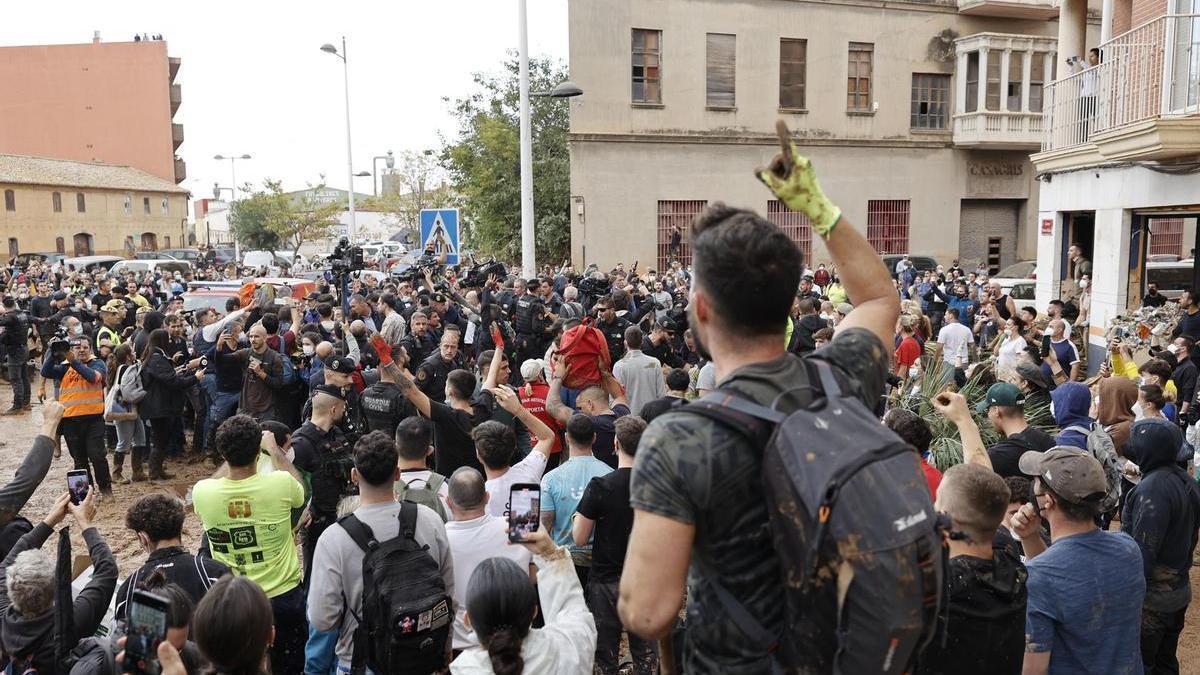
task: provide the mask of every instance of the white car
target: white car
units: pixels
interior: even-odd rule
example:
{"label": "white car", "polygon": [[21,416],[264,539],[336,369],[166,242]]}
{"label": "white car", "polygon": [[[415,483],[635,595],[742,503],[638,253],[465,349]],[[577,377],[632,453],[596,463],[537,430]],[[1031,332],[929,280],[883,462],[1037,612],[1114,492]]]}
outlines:
{"label": "white car", "polygon": [[[290,268],[293,263],[290,253],[263,251],[249,251],[243,254],[242,267],[260,267],[275,268],[282,270]],[[306,257],[298,253],[295,257],[295,263],[307,268],[309,263]]]}
{"label": "white car", "polygon": [[122,260],[114,264],[109,270],[111,274],[123,274],[127,272],[161,272],[171,277],[175,272],[184,273],[190,271],[193,266],[187,261],[168,259],[135,259],[133,260]]}
{"label": "white car", "polygon": [[988,282],[995,282],[999,283],[1002,293],[1008,294],[1013,287],[1023,282],[1036,281],[1037,269],[1037,261],[1021,261],[1008,266],[990,278]]}

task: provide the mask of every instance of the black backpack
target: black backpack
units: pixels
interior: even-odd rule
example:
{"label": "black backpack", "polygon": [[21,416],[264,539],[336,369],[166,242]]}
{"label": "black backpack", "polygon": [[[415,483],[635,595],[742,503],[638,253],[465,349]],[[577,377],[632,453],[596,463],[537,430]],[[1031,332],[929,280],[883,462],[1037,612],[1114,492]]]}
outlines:
{"label": "black backpack", "polygon": [[352,673],[364,673],[364,666],[377,673],[426,675],[445,668],[448,640],[453,620],[452,601],[446,590],[438,564],[423,545],[415,540],[418,506],[414,502],[403,501],[398,516],[400,526],[398,536],[384,542],[377,541],[371,529],[352,514],[340,519],[339,523],[364,552],[362,616],[355,616],[359,623],[354,636]]}
{"label": "black backpack", "polygon": [[943,599],[944,552],[941,532],[917,453],[892,432],[855,396],[845,394],[831,367],[823,361],[804,359],[808,378],[796,388],[800,406],[786,414],[721,389],[678,410],[699,414],[738,430],[763,450],[763,481],[774,545],[779,559],[786,625],[779,634],[765,628],[719,581],[715,571],[700,566],[701,577],[711,584],[721,605],[751,641],[773,655],[775,670],[830,673],[903,673],[935,633]]}

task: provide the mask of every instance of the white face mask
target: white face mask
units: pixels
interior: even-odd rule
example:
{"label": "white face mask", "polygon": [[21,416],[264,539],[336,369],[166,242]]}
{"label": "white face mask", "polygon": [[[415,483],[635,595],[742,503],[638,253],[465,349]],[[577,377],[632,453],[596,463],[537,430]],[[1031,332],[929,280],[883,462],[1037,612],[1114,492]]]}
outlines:
{"label": "white face mask", "polygon": [[1146,377],[1139,377],[1139,386],[1144,386],[1148,384],[1147,379]]}
{"label": "white face mask", "polygon": [[1135,417],[1135,421],[1143,419],[1145,416],[1140,402],[1136,402],[1131,406],[1131,411]]}
{"label": "white face mask", "polygon": [[1090,283],[1086,280],[1081,280],[1079,283],[1079,288],[1082,289],[1086,289]]}
{"label": "white face mask", "polygon": [[1173,344],[1169,344],[1166,348],[1170,353],[1175,354],[1177,353],[1179,348],[1178,345]]}
{"label": "white face mask", "polygon": [[311,345],[303,345],[302,348],[304,355],[309,356],[313,355],[315,352],[315,348]]}
{"label": "white face mask", "polygon": [[74,335],[78,336],[83,334],[84,330],[82,324],[77,324],[79,325],[74,326],[72,331]]}

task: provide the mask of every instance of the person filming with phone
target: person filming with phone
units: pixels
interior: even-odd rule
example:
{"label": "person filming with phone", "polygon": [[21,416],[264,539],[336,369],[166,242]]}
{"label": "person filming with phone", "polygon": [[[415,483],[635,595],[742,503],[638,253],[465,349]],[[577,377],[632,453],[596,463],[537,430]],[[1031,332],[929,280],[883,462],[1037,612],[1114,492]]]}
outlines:
{"label": "person filming with phone", "polygon": [[63,420],[60,430],[65,439],[76,469],[91,470],[95,483],[105,496],[112,495],[112,485],[105,447],[104,406],[106,365],[93,354],[90,339],[85,335],[70,337],[70,348],[64,360],[58,363],[48,360],[41,370],[42,377],[60,381],[58,398],[64,407]]}

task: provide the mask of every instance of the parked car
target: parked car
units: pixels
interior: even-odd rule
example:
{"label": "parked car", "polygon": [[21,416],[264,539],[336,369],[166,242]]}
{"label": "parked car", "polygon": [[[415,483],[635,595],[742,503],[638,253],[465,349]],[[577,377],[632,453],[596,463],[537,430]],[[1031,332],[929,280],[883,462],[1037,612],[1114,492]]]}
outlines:
{"label": "parked car", "polygon": [[[938,262],[934,258],[927,256],[922,256],[908,255],[909,260],[918,271],[923,272],[927,270],[936,270],[938,266]],[[881,257],[890,275],[895,275],[895,269],[898,262],[906,256],[898,254],[882,255]]]}
{"label": "parked car", "polygon": [[[291,253],[263,251],[250,251],[243,254],[242,267],[259,267],[276,268],[282,271],[289,269],[294,265]],[[308,266],[308,259],[301,254],[297,254],[295,258],[296,262],[303,266]]]}
{"label": "parked car", "polygon": [[104,255],[94,255],[92,256],[85,256],[66,258],[62,261],[65,268],[80,271],[86,271],[91,272],[99,269],[110,270],[118,263],[125,262],[125,260],[118,256]]}
{"label": "parked car", "polygon": [[59,253],[21,253],[10,260],[15,260],[17,264],[23,267],[27,267],[33,262],[44,262],[52,264],[65,258],[65,254]]}
{"label": "parked car", "polygon": [[199,250],[194,248],[178,248],[174,249],[165,249],[158,252],[175,260],[184,260],[190,262],[195,265],[199,259]]}
{"label": "parked car", "polygon": [[1019,306],[1023,303],[1030,303],[1035,300],[1036,290],[1036,282],[1031,280],[1018,280],[1011,286],[1006,291],[1013,300]]}
{"label": "parked car", "polygon": [[137,272],[152,272],[156,271],[172,275],[176,272],[184,273],[192,270],[191,262],[171,259],[155,259],[153,260],[120,260],[110,267],[110,272],[114,273]]}
{"label": "parked car", "polygon": [[1009,293],[1012,288],[1019,283],[1030,280],[1036,280],[1037,264],[1037,260],[1021,261],[1008,266],[1001,270],[989,280],[999,283],[1003,293]]}
{"label": "parked car", "polygon": [[[243,283],[236,281],[189,282],[189,290],[183,294],[184,311],[192,311],[206,307],[213,307],[224,313],[227,300],[236,296]],[[316,284],[313,280],[289,277],[262,277],[254,280],[260,285],[267,284],[274,286],[276,291],[276,303],[282,305],[287,297],[303,301],[306,296],[316,290]]]}
{"label": "parked car", "polygon": [[1192,287],[1195,262],[1194,257],[1170,262],[1150,262],[1146,263],[1145,284],[1155,283],[1158,287],[1159,293],[1173,300],[1178,298],[1184,290]]}

